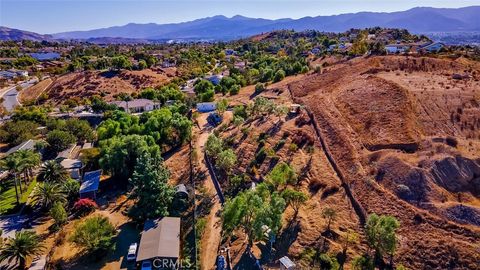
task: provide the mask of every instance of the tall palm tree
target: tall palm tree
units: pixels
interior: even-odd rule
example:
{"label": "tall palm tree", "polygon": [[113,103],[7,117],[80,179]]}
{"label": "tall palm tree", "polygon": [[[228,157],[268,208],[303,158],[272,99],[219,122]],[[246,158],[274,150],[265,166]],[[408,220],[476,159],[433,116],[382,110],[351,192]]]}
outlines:
{"label": "tall palm tree", "polygon": [[50,182],[55,183],[64,182],[69,178],[69,174],[67,170],[60,164],[54,160],[50,160],[50,161],[45,162],[41,168],[38,176],[37,179],[41,181]]}
{"label": "tall palm tree", "polygon": [[[5,170],[9,171],[9,173],[14,175],[15,192],[16,194],[17,204],[19,204],[19,193],[17,180],[18,168],[19,161],[17,157],[14,155],[10,155],[0,161],[0,167]],[[20,182],[20,193],[22,193],[22,188]]]}
{"label": "tall palm tree", "polygon": [[45,182],[42,184],[37,185],[32,193],[32,203],[45,209],[50,209],[52,205],[56,202],[66,203],[66,195],[60,185],[56,183],[49,182]]}
{"label": "tall palm tree", "polygon": [[19,160],[19,170],[24,176],[25,182],[32,177],[33,177],[33,169],[34,169],[40,165],[41,161],[41,159],[40,154],[37,153],[32,150],[20,150],[15,153]]}
{"label": "tall palm tree", "polygon": [[8,261],[9,263],[13,261],[19,265],[18,269],[24,270],[26,267],[26,263],[29,258],[36,256],[41,255],[44,247],[39,236],[32,231],[20,231],[15,233],[15,237],[7,239],[0,253],[0,261]]}

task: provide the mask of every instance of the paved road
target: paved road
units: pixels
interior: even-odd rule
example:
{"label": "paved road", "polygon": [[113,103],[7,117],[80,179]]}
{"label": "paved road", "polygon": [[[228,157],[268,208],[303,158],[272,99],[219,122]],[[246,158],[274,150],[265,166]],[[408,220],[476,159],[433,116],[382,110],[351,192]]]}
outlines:
{"label": "paved road", "polygon": [[4,90],[0,93],[0,97],[3,97],[4,101],[3,102],[3,106],[4,106],[6,110],[10,112],[14,110],[15,107],[20,106],[21,106],[20,102],[18,100],[18,92],[16,89],[17,86],[21,86],[23,90],[24,89],[27,88],[33,85],[38,82],[38,79],[32,79],[26,82],[23,82],[12,87],[8,88]]}

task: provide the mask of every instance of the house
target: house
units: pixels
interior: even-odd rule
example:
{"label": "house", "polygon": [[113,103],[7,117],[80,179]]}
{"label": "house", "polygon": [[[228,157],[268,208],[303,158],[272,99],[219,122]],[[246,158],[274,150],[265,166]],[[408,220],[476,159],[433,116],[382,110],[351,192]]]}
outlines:
{"label": "house", "polygon": [[385,46],[385,49],[388,55],[389,54],[404,53],[408,52],[410,48],[408,45],[402,44],[390,44]]}
{"label": "house", "polygon": [[60,164],[63,167],[69,172],[71,178],[76,180],[80,179],[81,175],[81,171],[83,166],[83,163],[78,159],[71,159],[65,158],[67,159],[61,159]]}
{"label": "house", "polygon": [[24,142],[19,145],[16,146],[9,149],[6,153],[6,155],[9,155],[17,151],[22,150],[34,150],[35,148],[36,141],[35,141],[31,139],[29,140]]}
{"label": "house", "polygon": [[212,83],[212,84],[217,85],[218,85],[223,77],[222,75],[213,75],[206,78],[206,79]]}
{"label": "house", "polygon": [[121,108],[125,111],[131,113],[138,113],[151,111],[160,108],[160,104],[148,99],[133,99],[135,100],[127,101],[116,101],[109,103],[115,105]]}
{"label": "house", "polygon": [[280,270],[291,270],[295,269],[295,265],[296,266],[291,259],[286,256],[285,256],[281,258],[280,259]]}
{"label": "house", "polygon": [[165,269],[170,269],[175,268],[180,254],[180,218],[176,217],[162,217],[164,218],[153,220],[147,220],[144,225],[139,246],[136,262],[139,263],[146,261],[157,263],[156,268]]}
{"label": "house", "polygon": [[201,103],[197,103],[196,107],[199,112],[208,112],[216,110],[216,103],[212,102],[205,102]]}
{"label": "house", "polygon": [[0,79],[4,79],[8,80],[13,79],[19,77],[28,77],[28,72],[23,70],[18,70],[10,69],[12,70],[0,71]]}
{"label": "house", "polygon": [[33,58],[39,61],[45,61],[56,60],[60,58],[60,54],[56,52],[39,52],[35,53],[30,53],[29,55]]}
{"label": "house", "polygon": [[80,194],[80,198],[85,198],[96,199],[96,195],[98,191],[100,180],[101,175],[102,171],[100,170],[96,170],[98,171],[94,171],[86,172],[83,177],[79,192]]}
{"label": "house", "polygon": [[419,48],[419,51],[429,52],[430,53],[434,53],[438,52],[442,49],[445,48],[445,44],[439,42],[435,42]]}

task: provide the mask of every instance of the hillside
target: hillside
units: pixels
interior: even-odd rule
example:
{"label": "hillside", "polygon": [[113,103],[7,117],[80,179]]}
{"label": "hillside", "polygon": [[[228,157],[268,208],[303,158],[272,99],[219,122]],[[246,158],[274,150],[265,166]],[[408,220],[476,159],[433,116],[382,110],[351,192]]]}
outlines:
{"label": "hillside", "polygon": [[36,41],[51,40],[54,38],[50,35],[42,35],[37,33],[16,29],[0,26],[0,40],[29,40]]}
{"label": "hillside", "polygon": [[353,28],[365,28],[378,26],[382,27],[403,28],[415,33],[459,31],[480,31],[480,22],[475,14],[480,13],[480,7],[473,7],[454,9],[416,8],[407,11],[387,13],[364,12],[331,16],[306,17],[298,19],[282,19],[274,20],[250,18],[239,16],[228,18],[224,16],[217,16],[195,20],[189,22],[166,24],[136,24],[132,23],[125,25],[87,31],[78,31],[59,33],[52,35],[56,38],[77,39],[85,39],[99,37],[112,37],[146,39],[213,39],[217,40],[238,38],[281,29],[292,29],[297,31],[310,30],[316,30],[330,32],[341,32]]}
{"label": "hillside", "polygon": [[119,73],[113,72],[88,71],[84,72],[76,72],[63,75],[55,79],[46,93],[49,101],[55,103],[61,103],[71,98],[86,98],[95,95],[102,95],[106,101],[110,101],[114,100],[114,95],[121,93],[125,93],[132,94],[148,87],[155,87],[167,83],[175,72],[171,70],[153,70],[131,71],[124,70]]}
{"label": "hillside", "polygon": [[[275,244],[275,259],[287,254],[307,270],[309,263],[307,251],[318,249],[329,254],[341,254],[342,236],[350,230],[358,231],[364,237],[362,229],[367,215],[372,213],[393,215],[400,221],[399,244],[394,261],[411,269],[475,269],[479,258],[477,254],[480,229],[480,159],[479,127],[480,111],[479,100],[480,70],[476,64],[463,59],[452,60],[390,56],[386,57],[357,58],[349,61],[333,62],[319,74],[301,75],[288,78],[284,81],[270,85],[268,90],[258,95],[287,106],[293,102],[304,104],[306,110],[281,122],[276,116],[264,116],[247,121],[239,126],[224,124],[220,136],[233,147],[239,159],[235,172],[248,174],[252,182],[262,182],[275,165],[282,161],[291,165],[300,176],[296,188],[307,193],[309,198],[306,204],[301,207],[297,217],[292,220],[293,211],[287,209],[279,243]],[[246,259],[240,255],[245,248],[244,236],[238,233],[231,244],[233,263],[239,266]],[[232,104],[245,104],[252,100],[253,87],[245,87],[238,96],[228,97]],[[329,206],[337,210],[338,216],[330,232],[325,229],[327,225],[321,211]],[[368,251],[366,242],[361,242],[350,249],[348,257],[352,258]],[[263,254],[262,244],[253,248],[253,254]],[[259,154],[263,151],[269,154],[259,161]],[[293,142],[299,146],[297,151],[290,150]],[[229,184],[224,182],[224,188],[228,190]],[[311,122],[307,112],[312,112]]]}

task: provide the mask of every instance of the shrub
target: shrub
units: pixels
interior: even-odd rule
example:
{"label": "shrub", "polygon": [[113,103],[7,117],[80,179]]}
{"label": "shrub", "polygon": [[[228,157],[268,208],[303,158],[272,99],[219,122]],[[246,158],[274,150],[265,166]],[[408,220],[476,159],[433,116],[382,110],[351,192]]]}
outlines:
{"label": "shrub", "polygon": [[63,225],[67,222],[67,214],[63,205],[61,202],[55,202],[49,212],[50,216],[53,218],[55,223],[54,224],[57,228]]}
{"label": "shrub", "polygon": [[73,234],[69,241],[73,242],[76,245],[84,249],[89,253],[106,252],[114,248],[114,243],[113,238],[116,234],[116,231],[114,227],[110,222],[107,217],[95,216],[96,217],[91,217],[85,220],[76,226]]}
{"label": "shrub", "polygon": [[75,203],[73,207],[77,215],[82,216],[86,215],[90,213],[95,210],[98,206],[93,200],[86,198],[82,199],[80,199]]}
{"label": "shrub", "polygon": [[299,146],[303,146],[305,145],[309,146],[310,145],[314,145],[314,138],[310,134],[305,132],[302,130],[298,130],[293,134],[292,138],[292,142]]}

